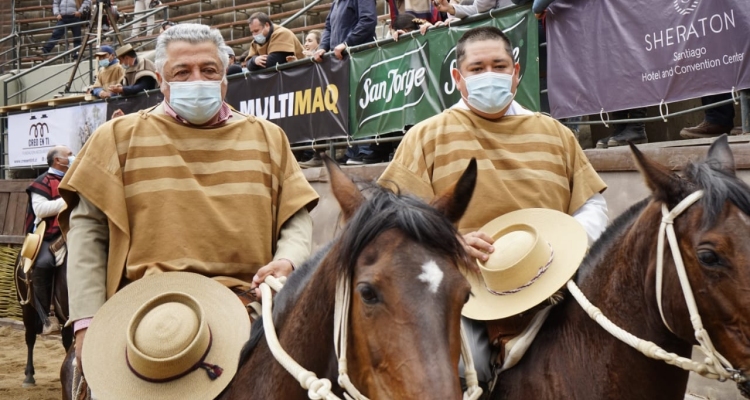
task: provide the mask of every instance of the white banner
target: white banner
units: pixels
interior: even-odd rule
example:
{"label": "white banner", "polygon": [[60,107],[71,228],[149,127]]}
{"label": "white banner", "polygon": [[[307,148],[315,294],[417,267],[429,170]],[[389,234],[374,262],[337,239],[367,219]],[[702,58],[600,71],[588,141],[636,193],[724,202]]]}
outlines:
{"label": "white banner", "polygon": [[97,128],[106,121],[107,103],[90,104],[10,115],[8,119],[8,129],[9,133],[8,142],[9,164],[10,168],[43,165],[47,164],[46,156],[50,149],[58,145],[66,145],[76,154],[93,132]]}

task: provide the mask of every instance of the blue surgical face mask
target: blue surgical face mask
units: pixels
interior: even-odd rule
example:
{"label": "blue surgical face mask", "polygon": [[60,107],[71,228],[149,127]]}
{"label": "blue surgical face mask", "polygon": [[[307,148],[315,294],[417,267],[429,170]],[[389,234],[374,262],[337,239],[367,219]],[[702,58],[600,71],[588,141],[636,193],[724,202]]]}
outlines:
{"label": "blue surgical face mask", "polygon": [[261,33],[257,35],[254,35],[253,37],[256,44],[263,45],[266,41],[266,36]]}
{"label": "blue surgical face mask", "polygon": [[513,100],[515,95],[512,91],[513,77],[515,72],[515,68],[512,74],[508,74],[492,72],[487,72],[463,78],[468,92],[468,98],[463,98],[466,102],[478,111],[488,114],[497,114],[509,105]]}
{"label": "blue surgical face mask", "polygon": [[72,166],[72,165],[76,158],[74,155],[71,155],[67,157],[68,161],[68,167]]}
{"label": "blue surgical face mask", "polygon": [[194,125],[201,125],[207,122],[217,114],[222,105],[221,85],[223,80],[217,81],[198,81],[176,82],[168,82],[170,89],[170,95],[169,104],[178,115]]}
{"label": "blue surgical face mask", "polygon": [[103,59],[99,60],[99,66],[103,68],[104,68],[108,67],[110,63],[108,59]]}

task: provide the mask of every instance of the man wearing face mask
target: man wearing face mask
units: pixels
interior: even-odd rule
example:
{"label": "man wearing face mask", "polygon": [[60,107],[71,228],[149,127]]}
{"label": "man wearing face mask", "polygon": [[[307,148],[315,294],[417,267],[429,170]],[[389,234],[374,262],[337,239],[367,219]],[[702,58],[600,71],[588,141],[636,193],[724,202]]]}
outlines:
{"label": "man wearing face mask", "polygon": [[59,193],[58,188],[61,180],[75,160],[72,150],[66,146],[55,146],[47,154],[48,171],[38,177],[26,190],[29,197],[29,202],[24,232],[31,233],[40,222],[44,221],[46,225],[42,243],[36,259],[33,265],[32,279],[34,287],[35,301],[34,305],[43,322],[43,334],[48,334],[59,331],[59,325],[56,319],[50,312],[51,295],[55,268],[64,262],[66,250],[64,244],[56,254],[50,250],[51,244],[60,239],[62,234],[58,222],[58,214],[65,208],[65,203]]}
{"label": "man wearing face mask", "polygon": [[112,92],[109,90],[110,86],[119,84],[125,76],[125,71],[120,64],[118,60],[115,56],[115,51],[111,46],[103,45],[95,55],[98,61],[99,68],[95,82],[89,90],[92,95],[104,99],[113,96]]}
{"label": "man wearing face mask", "polygon": [[287,57],[293,56],[299,59],[304,58],[302,45],[296,35],[288,29],[272,23],[268,15],[262,12],[256,12],[249,17],[248,21],[250,31],[254,39],[250,46],[247,67],[251,71],[274,67],[278,64],[283,64],[287,62]]}
{"label": "man wearing face mask", "polygon": [[109,90],[116,94],[127,96],[154,89],[157,87],[157,82],[156,69],[154,65],[150,60],[138,57],[135,51],[129,43],[117,49],[116,54],[122,65],[125,69],[124,84],[119,83],[109,86]]}
{"label": "man wearing face mask", "polygon": [[284,132],[277,126],[264,120],[234,112],[223,100],[227,90],[226,71],[229,59],[222,49],[224,41],[219,31],[200,24],[180,24],[162,33],[157,40],[155,62],[164,102],[152,108],[110,120],[95,132],[81,151],[73,167],[61,184],[61,193],[70,206],[61,215],[61,226],[67,233],[71,267],[68,271],[70,314],[76,333],[76,353],[78,362],[87,327],[97,310],[123,285],[151,274],[173,271],[188,271],[211,277],[240,293],[259,295],[258,285],[269,275],[287,276],[309,256],[312,244],[312,220],[309,213],[319,198],[305,178],[295,160]]}
{"label": "man wearing face mask", "polygon": [[[456,48],[457,68],[451,72],[462,98],[455,106],[412,127],[401,142],[392,161],[379,179],[381,185],[411,193],[428,201],[456,183],[472,157],[478,160],[478,177],[472,200],[457,228],[464,238],[464,246],[470,256],[485,261],[493,250],[493,239],[478,230],[494,218],[513,211],[529,208],[547,208],[573,215],[586,231],[591,245],[603,231],[608,221],[606,203],[601,193],[607,187],[591,166],[572,132],[553,118],[527,110],[514,101],[519,81],[520,65],[514,62],[511,42],[502,31],[493,27],[482,27],[468,30],[458,42]],[[504,340],[519,333],[503,330],[509,326],[526,328],[528,320],[518,322],[512,317],[496,321],[476,321],[463,317],[462,323],[472,340],[472,351],[480,381],[487,383],[493,379],[493,355],[503,350],[490,347],[490,343],[504,345]]]}

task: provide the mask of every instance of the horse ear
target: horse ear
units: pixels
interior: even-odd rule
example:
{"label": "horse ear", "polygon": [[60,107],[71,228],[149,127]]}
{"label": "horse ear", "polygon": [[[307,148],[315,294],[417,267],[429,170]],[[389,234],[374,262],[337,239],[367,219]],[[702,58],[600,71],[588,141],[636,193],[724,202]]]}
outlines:
{"label": "horse ear", "polygon": [[466,210],[470,201],[476,184],[477,176],[477,162],[475,158],[471,158],[468,166],[454,186],[434,199],[431,204],[435,208],[449,219],[454,224],[458,222]]}
{"label": "horse ear", "polygon": [[735,177],[735,164],[733,154],[728,143],[728,138],[726,134],[723,134],[714,141],[708,150],[707,163]]}
{"label": "horse ear", "polygon": [[643,176],[647,185],[656,199],[666,202],[670,200],[679,198],[682,191],[681,181],[678,176],[673,173],[667,168],[649,159],[633,144],[629,143],[637,167]]}
{"label": "horse ear", "polygon": [[331,158],[324,154],[322,158],[325,164],[330,177],[331,189],[339,204],[342,210],[345,221],[350,219],[365,200],[359,189],[356,185],[341,169]]}

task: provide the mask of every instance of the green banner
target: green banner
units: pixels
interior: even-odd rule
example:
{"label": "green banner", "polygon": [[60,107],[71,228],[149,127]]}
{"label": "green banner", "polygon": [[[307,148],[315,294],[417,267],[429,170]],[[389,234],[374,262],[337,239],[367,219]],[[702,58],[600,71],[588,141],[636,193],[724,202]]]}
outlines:
{"label": "green banner", "polygon": [[377,48],[355,53],[351,56],[350,73],[350,130],[352,137],[359,138],[401,131],[407,126],[413,125],[450,107],[460,100],[460,94],[455,87],[450,70],[455,67],[455,43],[469,29],[481,26],[494,26],[503,30],[513,43],[513,57],[521,66],[521,82],[515,99],[525,107],[535,111],[539,111],[538,22],[528,7],[496,13],[493,17],[472,23],[440,29],[433,29],[423,36],[418,34],[410,39],[406,38]]}

